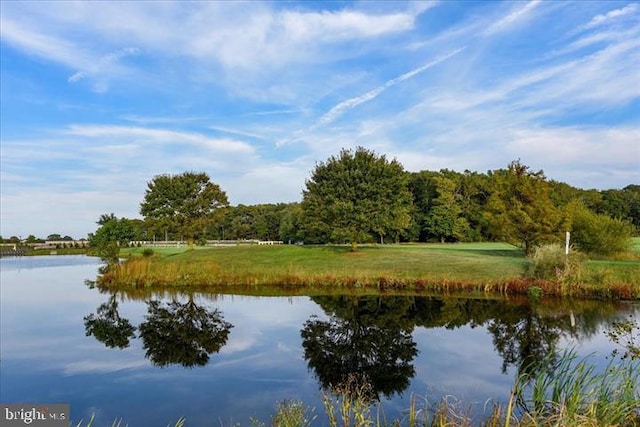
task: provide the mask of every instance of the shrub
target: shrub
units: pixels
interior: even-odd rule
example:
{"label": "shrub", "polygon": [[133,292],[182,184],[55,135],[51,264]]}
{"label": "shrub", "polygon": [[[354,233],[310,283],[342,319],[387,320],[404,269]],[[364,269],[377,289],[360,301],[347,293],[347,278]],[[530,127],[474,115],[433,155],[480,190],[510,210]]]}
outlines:
{"label": "shrub", "polygon": [[145,248],[144,250],[143,248],[142,255],[144,257],[150,257],[154,255],[154,253],[153,249],[149,248]]}
{"label": "shrub", "polygon": [[573,204],[571,216],[572,226],[572,241],[580,250],[586,253],[595,255],[608,256],[628,251],[631,245],[631,238],[633,235],[633,226],[628,222],[610,217],[606,215],[594,213],[582,204]]}
{"label": "shrub", "polygon": [[565,253],[565,248],[559,244],[546,244],[536,248],[532,257],[532,262],[529,267],[529,275],[537,279],[552,280],[558,280],[564,282],[571,280],[577,280],[582,272],[582,262],[584,258],[582,254],[575,250],[571,250],[568,256]]}

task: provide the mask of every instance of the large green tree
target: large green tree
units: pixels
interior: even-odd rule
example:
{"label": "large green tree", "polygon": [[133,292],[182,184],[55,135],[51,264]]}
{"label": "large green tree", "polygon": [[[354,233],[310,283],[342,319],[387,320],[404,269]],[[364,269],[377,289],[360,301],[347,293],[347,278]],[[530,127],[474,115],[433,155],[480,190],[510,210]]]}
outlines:
{"label": "large green tree", "polygon": [[521,246],[526,254],[529,254],[532,248],[542,243],[552,242],[557,240],[562,227],[560,213],[551,201],[549,186],[542,171],[533,172],[518,160],[510,163],[507,169],[495,171],[491,176],[492,184],[492,193],[487,202],[485,209],[485,217],[489,225],[491,237]]}
{"label": "large green tree", "polygon": [[466,219],[462,215],[462,206],[460,202],[461,198],[456,189],[456,183],[453,179],[442,176],[435,177],[437,195],[433,200],[433,206],[426,218],[425,227],[428,235],[432,236],[444,243],[446,241],[457,241],[464,240],[469,230],[469,225]]}
{"label": "large green tree", "polygon": [[218,185],[211,182],[209,177],[206,173],[187,172],[177,175],[157,175],[147,185],[145,196],[140,208],[140,213],[144,216],[145,220],[160,227],[157,231],[171,232],[186,236],[191,239],[199,235],[204,235],[214,219],[217,211],[221,208],[229,204],[226,194]]}
{"label": "large green tree", "polygon": [[408,176],[399,162],[395,159],[390,161],[365,148],[359,147],[354,151],[343,149],[338,156],[333,156],[317,165],[303,192],[303,207],[305,222],[326,230],[332,241],[349,241],[355,251],[357,243],[377,237],[383,243],[386,236],[396,237],[410,225],[411,197],[408,188]]}

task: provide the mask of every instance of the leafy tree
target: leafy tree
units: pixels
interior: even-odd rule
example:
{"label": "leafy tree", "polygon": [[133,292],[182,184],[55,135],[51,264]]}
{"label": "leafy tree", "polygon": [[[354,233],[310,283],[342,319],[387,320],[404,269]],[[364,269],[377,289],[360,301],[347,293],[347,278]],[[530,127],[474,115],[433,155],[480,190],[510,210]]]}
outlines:
{"label": "leafy tree", "polygon": [[28,244],[39,243],[43,242],[43,240],[38,238],[37,237],[33,235],[29,235],[24,242]]}
{"label": "leafy tree", "polygon": [[285,206],[282,212],[282,215],[279,227],[279,239],[285,242],[296,242],[304,240],[303,234],[302,215],[302,208],[300,203],[290,203]]}
{"label": "leafy tree", "polygon": [[422,171],[410,174],[409,187],[411,193],[414,208],[412,212],[413,222],[417,228],[417,232],[419,241],[427,241],[429,237],[428,233],[427,220],[433,206],[433,201],[437,196],[437,188],[436,179],[440,174],[432,171]]}
{"label": "leafy tree", "polygon": [[444,169],[439,172],[423,171],[411,174],[409,186],[413,199],[412,226],[417,229],[409,235],[421,241],[427,241],[435,239],[444,240],[478,241],[486,238],[486,221],[484,217],[484,209],[489,192],[489,181],[487,175],[474,172],[466,171],[463,174]]}
{"label": "leafy tree", "polygon": [[95,233],[89,233],[89,243],[92,249],[97,255],[106,260],[109,264],[113,264],[117,263],[119,250],[120,247],[125,245],[134,238],[134,230],[130,220],[124,217],[119,219],[112,213],[102,215],[97,222],[100,226]]}
{"label": "leafy tree", "polygon": [[62,240],[62,236],[59,234],[51,234],[47,236],[46,240],[51,241],[58,241]]}
{"label": "leafy tree", "polygon": [[228,210],[225,218],[226,228],[226,236],[230,239],[257,239],[256,216],[257,213],[254,207],[241,204]]}
{"label": "leafy tree", "polygon": [[375,236],[383,242],[386,235],[398,236],[410,224],[411,196],[408,190],[408,177],[400,163],[396,160],[388,161],[385,156],[380,156],[359,146],[355,151],[343,149],[338,156],[332,156],[327,161],[318,164],[306,184],[302,205],[306,222],[318,228],[327,230],[332,241],[349,241],[355,251],[358,242],[363,242]]}
{"label": "leafy tree", "polygon": [[631,222],[640,232],[640,185],[630,185],[620,190],[616,189],[606,190],[601,192],[602,197],[600,203],[592,209],[599,213],[607,215],[612,218],[624,220]]}
{"label": "leafy tree", "polygon": [[552,203],[549,194],[549,187],[542,171],[532,172],[518,160],[509,164],[508,169],[495,171],[491,176],[493,187],[486,206],[485,217],[489,224],[492,237],[523,247],[525,254],[529,254],[534,246],[558,240],[561,227],[561,217],[559,212]]}
{"label": "leafy tree", "polygon": [[462,212],[462,208],[459,199],[460,198],[456,191],[456,184],[452,179],[442,176],[435,177],[437,195],[432,201],[433,206],[426,217],[425,226],[428,234],[435,237],[442,242],[464,240],[469,228],[467,221],[461,216]]}
{"label": "leafy tree", "polygon": [[197,235],[206,233],[206,229],[213,219],[217,211],[221,208],[228,205],[228,200],[226,194],[218,185],[211,182],[209,177],[206,173],[186,172],[179,175],[157,175],[147,185],[147,189],[140,210],[145,219],[172,231],[182,233],[192,239]]}
{"label": "leafy tree", "polygon": [[640,233],[640,185],[636,184],[631,184],[633,185],[626,186],[623,190],[627,196],[626,199],[629,206],[627,218],[636,228],[637,233]]}
{"label": "leafy tree", "polygon": [[463,174],[459,174],[457,187],[458,203],[461,209],[461,217],[464,218],[468,226],[465,233],[465,240],[470,241],[479,241],[484,239],[487,234],[487,223],[484,217],[484,213],[487,200],[490,194],[490,183],[487,175],[466,170]]}
{"label": "leafy tree", "polygon": [[571,236],[574,245],[584,252],[596,255],[610,255],[628,250],[630,246],[633,233],[633,226],[628,222],[623,220],[612,218],[606,215],[594,213],[580,202],[574,202],[568,208],[571,224]]}
{"label": "leafy tree", "polygon": [[[288,240],[281,238],[281,224],[285,217],[291,210],[290,205],[282,203],[276,204],[240,205],[233,207],[227,207],[224,211],[224,217],[219,225],[223,225],[226,239],[248,239],[271,240]],[[216,237],[219,238],[221,233],[215,233]],[[289,221],[293,220],[289,213]]]}
{"label": "leafy tree", "polygon": [[211,310],[197,304],[190,298],[188,302],[182,303],[174,300],[164,305],[157,301],[148,301],[148,313],[144,322],[139,325],[139,329],[146,355],[154,365],[163,367],[172,364],[179,364],[185,367],[203,366],[208,363],[210,354],[219,352],[222,347],[226,344],[232,325],[224,320],[221,312],[217,309]]}

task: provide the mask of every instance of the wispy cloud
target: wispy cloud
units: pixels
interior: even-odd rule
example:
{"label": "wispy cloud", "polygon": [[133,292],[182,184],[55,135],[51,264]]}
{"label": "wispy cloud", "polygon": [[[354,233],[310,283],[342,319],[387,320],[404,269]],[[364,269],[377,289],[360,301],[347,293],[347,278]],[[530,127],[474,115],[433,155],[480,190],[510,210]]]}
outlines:
{"label": "wispy cloud", "polygon": [[599,14],[593,17],[590,22],[582,28],[586,29],[592,28],[603,24],[614,19],[627,15],[632,14],[639,10],[640,6],[636,3],[632,3],[620,9],[616,9],[603,14]]}
{"label": "wispy cloud", "polygon": [[237,135],[258,139],[266,139],[266,136],[255,133],[242,130],[234,129],[228,127],[220,126],[211,126],[208,128],[220,132]]}
{"label": "wispy cloud", "polygon": [[226,152],[236,152],[251,153],[254,151],[250,144],[240,141],[231,139],[217,138],[212,138],[198,133],[174,131],[174,130],[121,126],[113,125],[109,126],[93,125],[72,125],[64,132],[71,135],[96,138],[99,137],[127,137],[133,140],[143,140],[166,143],[178,143],[180,142],[204,146],[216,150]]}
{"label": "wispy cloud", "polygon": [[531,0],[523,6],[516,9],[507,15],[490,25],[484,32],[485,35],[492,35],[507,30],[517,22],[522,20],[536,8],[540,4],[541,0]]}
{"label": "wispy cloud", "polygon": [[409,79],[445,61],[461,52],[465,48],[458,48],[447,54],[443,55],[428,63],[392,79],[388,81],[384,84],[364,94],[341,102],[332,108],[319,119],[314,126],[314,128],[328,124],[336,120],[347,111],[361,104],[369,101],[375,98],[389,88],[399,83]]}
{"label": "wispy cloud", "polygon": [[207,118],[204,116],[195,116],[181,117],[173,115],[171,116],[143,116],[135,114],[129,114],[121,116],[121,118],[126,121],[141,124],[174,124],[172,125],[190,123],[200,121],[202,121]]}
{"label": "wispy cloud", "polygon": [[3,42],[22,50],[31,55],[52,59],[57,62],[75,69],[88,67],[93,63],[92,58],[90,54],[79,46],[74,42],[61,37],[44,33],[36,30],[31,26],[24,26],[9,17],[4,12],[0,17],[0,33]]}

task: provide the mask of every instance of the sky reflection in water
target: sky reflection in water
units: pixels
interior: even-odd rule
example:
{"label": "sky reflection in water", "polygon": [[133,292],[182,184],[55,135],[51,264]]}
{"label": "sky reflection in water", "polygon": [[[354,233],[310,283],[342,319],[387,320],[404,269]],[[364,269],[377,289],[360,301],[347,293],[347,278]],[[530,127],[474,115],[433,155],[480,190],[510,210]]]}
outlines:
{"label": "sky reflection in water", "polygon": [[[408,406],[408,398],[413,392],[434,401],[446,394],[481,408],[488,398],[505,401],[525,353],[575,346],[582,355],[596,352],[600,361],[614,349],[602,330],[614,317],[638,311],[638,305],[578,302],[560,307],[531,307],[527,304],[507,306],[493,301],[418,298],[292,297],[202,296],[168,298],[151,304],[119,294],[112,298],[84,285],[85,280],[95,278],[100,261],[80,256],[1,259],[1,331],[2,335],[0,389],[2,402],[70,402],[73,421],[86,420],[95,412],[99,426],[120,418],[131,426],[164,425],[184,416],[191,426],[249,424],[249,416],[268,422],[276,402],[286,399],[301,399],[321,413],[320,384],[330,384],[350,371],[358,370],[378,379],[378,391],[387,417],[399,416]],[[108,341],[109,319],[135,327],[133,335]],[[206,317],[211,321],[207,336],[200,336],[190,327]],[[106,320],[95,324],[102,331],[87,337],[86,318]],[[573,309],[576,327],[572,329],[567,309]],[[225,330],[211,343],[213,329]],[[540,333],[524,333],[532,329]]]}

